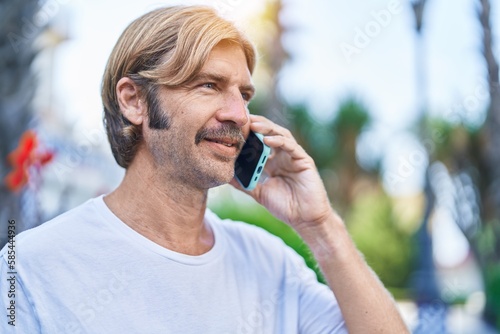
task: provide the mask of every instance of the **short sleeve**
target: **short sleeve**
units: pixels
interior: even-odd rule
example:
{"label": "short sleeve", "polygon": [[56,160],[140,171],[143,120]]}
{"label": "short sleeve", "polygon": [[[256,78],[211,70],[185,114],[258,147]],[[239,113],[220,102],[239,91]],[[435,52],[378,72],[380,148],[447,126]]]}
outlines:
{"label": "short sleeve", "polygon": [[334,294],[327,285],[318,282],[316,275],[305,263],[303,258],[290,249],[289,251],[295,273],[294,277],[299,289],[299,333],[306,334],[341,334],[348,333],[342,314]]}
{"label": "short sleeve", "polygon": [[21,334],[36,334],[41,333],[40,326],[32,306],[25,293],[23,285],[18,273],[12,274],[5,259],[6,247],[0,253],[0,275],[1,279],[0,288],[0,305],[1,313],[0,322],[0,333],[11,334],[17,333]]}

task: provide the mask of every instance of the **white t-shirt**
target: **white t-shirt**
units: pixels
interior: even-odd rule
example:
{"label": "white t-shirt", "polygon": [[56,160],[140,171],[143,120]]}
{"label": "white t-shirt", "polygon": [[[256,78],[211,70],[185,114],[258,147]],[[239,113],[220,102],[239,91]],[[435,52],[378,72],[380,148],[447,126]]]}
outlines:
{"label": "white t-shirt", "polygon": [[[0,264],[0,305],[2,312],[0,332],[31,334],[41,333],[58,334],[90,333],[95,334],[173,333],[177,334],[294,333],[347,333],[335,296],[328,287],[317,282],[314,272],[305,266],[303,259],[276,237],[257,227],[243,223],[220,219],[208,209],[204,217],[214,231],[215,243],[211,250],[199,256],[191,256],[171,251],[140,235],[121,221],[107,208],[102,196],[93,199],[38,227],[19,234],[15,241],[16,260],[14,276],[7,265],[7,247],[2,248]],[[12,318],[12,299],[15,304],[15,327],[8,323]],[[14,290],[7,280],[13,276],[16,280]]]}

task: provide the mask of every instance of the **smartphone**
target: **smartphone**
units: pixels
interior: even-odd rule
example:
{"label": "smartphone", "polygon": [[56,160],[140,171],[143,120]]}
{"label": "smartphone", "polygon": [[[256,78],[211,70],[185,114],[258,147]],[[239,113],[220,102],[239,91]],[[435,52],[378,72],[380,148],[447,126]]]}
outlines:
{"label": "smartphone", "polygon": [[254,189],[258,182],[259,178],[261,175],[268,156],[270,153],[270,147],[263,143],[263,135],[261,134],[250,131],[245,143],[235,163],[235,176],[237,180],[244,189],[249,191]]}

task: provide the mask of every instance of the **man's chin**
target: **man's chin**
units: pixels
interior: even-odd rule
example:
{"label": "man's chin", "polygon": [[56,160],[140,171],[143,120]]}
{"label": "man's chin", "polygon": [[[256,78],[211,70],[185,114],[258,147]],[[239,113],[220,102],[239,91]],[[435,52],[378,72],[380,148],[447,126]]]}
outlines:
{"label": "man's chin", "polygon": [[233,170],[229,173],[224,174],[226,175],[219,175],[212,177],[210,181],[209,182],[208,188],[213,188],[230,183],[231,181],[234,177],[234,172]]}

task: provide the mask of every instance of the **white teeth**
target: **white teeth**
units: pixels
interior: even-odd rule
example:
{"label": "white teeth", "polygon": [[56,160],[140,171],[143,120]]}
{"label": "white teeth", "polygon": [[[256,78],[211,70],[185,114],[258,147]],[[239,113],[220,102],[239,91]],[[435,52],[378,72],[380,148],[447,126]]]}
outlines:
{"label": "white teeth", "polygon": [[213,141],[219,144],[226,145],[224,146],[230,147],[233,145],[231,144],[230,144],[218,141]]}

